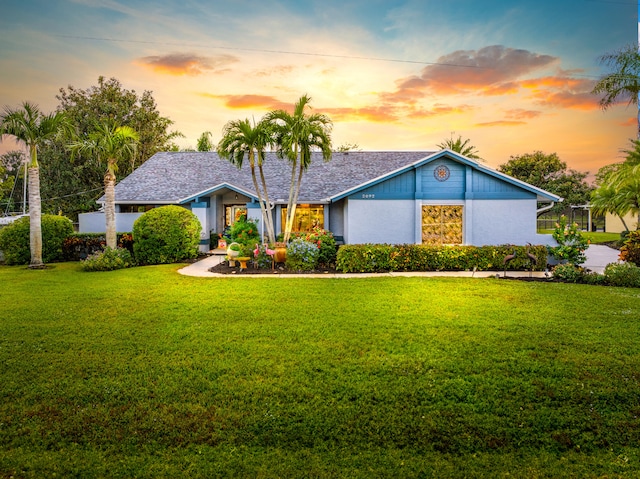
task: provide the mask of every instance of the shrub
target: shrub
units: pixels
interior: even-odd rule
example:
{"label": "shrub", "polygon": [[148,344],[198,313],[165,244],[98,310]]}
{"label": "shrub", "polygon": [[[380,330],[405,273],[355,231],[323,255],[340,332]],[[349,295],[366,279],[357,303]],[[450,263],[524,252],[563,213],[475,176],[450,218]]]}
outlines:
{"label": "shrub", "polygon": [[311,232],[307,233],[293,233],[292,238],[301,238],[311,243],[315,243],[320,251],[319,254],[318,263],[325,265],[334,264],[336,261],[337,248],[335,239],[333,233],[324,229],[315,226]]}
{"label": "shrub", "polygon": [[557,260],[563,260],[576,265],[580,265],[586,261],[586,257],[584,253],[589,246],[589,242],[578,229],[578,223],[568,225],[566,217],[562,215],[552,234],[558,245],[557,247],[548,247],[549,254]]}
{"label": "shrub", "polygon": [[[429,271],[476,270],[480,271],[509,269],[510,270],[527,270],[531,269],[542,271],[546,268],[547,251],[546,247],[541,245],[533,246],[515,246],[511,245],[489,246],[434,246],[413,244],[395,245],[367,244],[345,245],[340,247],[337,252],[336,269],[343,272]],[[504,265],[505,257],[515,253],[515,257]],[[531,260],[527,253],[533,254],[535,261]]]}
{"label": "shrub", "polygon": [[179,206],[172,205],[151,209],[135,221],[133,228],[134,252],[137,262],[141,264],[160,264],[177,262],[184,259],[197,257],[201,228],[200,222],[194,214],[186,209]]}
{"label": "shrub", "polygon": [[631,287],[640,287],[640,267],[639,267],[632,263],[610,263],[605,267],[604,274],[607,284],[614,286]]}
{"label": "shrub", "polygon": [[636,266],[640,266],[640,229],[635,231],[629,231],[624,239],[623,244],[620,250],[620,258],[621,260],[635,264]]}
{"label": "shrub", "polygon": [[592,285],[606,285],[606,278],[603,274],[599,274],[594,272],[584,272],[582,279],[582,283]]}
{"label": "shrub", "polygon": [[[5,261],[7,265],[29,264],[31,255],[30,250],[30,217],[23,217],[0,229],[0,248],[5,256]],[[42,215],[41,219],[42,237],[42,258],[45,263],[63,260],[63,243],[66,238],[73,233],[72,221],[65,217],[56,215]]]}
{"label": "shrub", "polygon": [[273,256],[275,252],[270,248],[264,245],[257,245],[253,252],[254,261],[259,269],[267,269],[273,267]]}
{"label": "shrub", "polygon": [[[74,233],[63,240],[63,257],[65,261],[78,261],[83,260],[94,253],[103,251],[106,244],[105,233]],[[133,238],[131,233],[118,233],[118,247],[127,249],[133,256]]]}
{"label": "shrub", "polygon": [[127,249],[118,247],[117,249],[107,248],[103,251],[96,252],[88,256],[87,259],[83,261],[81,266],[84,271],[92,272],[99,271],[110,271],[130,267],[134,264],[132,255]]}
{"label": "shrub", "polygon": [[225,235],[225,236],[229,242],[236,242],[242,244],[254,245],[261,242],[260,239],[260,235],[256,221],[247,219],[243,214],[238,220],[233,223]]}
{"label": "shrub", "polygon": [[562,281],[573,283],[582,283],[585,275],[583,269],[572,264],[568,263],[569,264],[560,264],[554,267],[553,272],[553,277]]}
{"label": "shrub", "polygon": [[287,253],[285,265],[288,269],[299,271],[310,271],[315,269],[317,265],[320,252],[316,244],[307,241],[300,238],[296,238],[289,243],[287,247]]}

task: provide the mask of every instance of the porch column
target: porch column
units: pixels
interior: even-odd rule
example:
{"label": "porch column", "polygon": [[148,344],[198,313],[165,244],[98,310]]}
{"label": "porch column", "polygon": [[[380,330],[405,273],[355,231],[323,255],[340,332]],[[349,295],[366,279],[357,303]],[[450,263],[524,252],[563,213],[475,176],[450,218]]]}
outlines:
{"label": "porch column", "polygon": [[207,209],[208,206],[206,202],[193,202],[191,205],[191,210],[193,214],[197,217],[201,224],[202,230],[201,228],[200,238],[199,251],[205,253],[209,251],[210,247],[209,229]]}

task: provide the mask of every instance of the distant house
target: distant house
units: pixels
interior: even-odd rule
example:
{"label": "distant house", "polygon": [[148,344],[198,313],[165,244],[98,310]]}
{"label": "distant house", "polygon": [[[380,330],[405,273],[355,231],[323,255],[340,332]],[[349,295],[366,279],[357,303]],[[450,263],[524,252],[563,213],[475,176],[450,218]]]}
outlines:
{"label": "distant house", "polygon": [[[436,244],[492,245],[503,244],[553,244],[552,236],[536,234],[536,217],[538,204],[550,204],[563,200],[558,196],[518,180],[449,150],[433,152],[360,152],[334,153],[331,162],[324,162],[318,153],[303,178],[297,209],[295,230],[306,231],[318,225],[343,238],[345,243]],[[195,213],[202,225],[202,248],[206,250],[210,231],[220,232],[243,213],[260,222],[261,215],[247,163],[239,170],[213,152],[165,152],[156,154],[116,186],[117,231],[131,231],[133,222],[148,209],[167,204],[181,205]],[[277,232],[283,229],[291,170],[287,163],[268,152],[264,167]],[[105,228],[103,212],[80,214],[79,227],[81,232],[102,232]]]}
{"label": "distant house", "polygon": [[[626,230],[624,224],[619,216],[609,213],[605,214],[605,232],[614,233],[620,233]],[[634,230],[640,227],[640,215],[631,213],[629,212],[624,216],[624,220],[629,230]]]}

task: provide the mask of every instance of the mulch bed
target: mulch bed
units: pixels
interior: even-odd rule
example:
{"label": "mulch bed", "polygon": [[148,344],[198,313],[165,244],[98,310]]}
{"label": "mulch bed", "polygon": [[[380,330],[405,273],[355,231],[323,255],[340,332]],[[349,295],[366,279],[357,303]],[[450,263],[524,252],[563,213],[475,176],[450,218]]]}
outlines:
{"label": "mulch bed", "polygon": [[[235,267],[229,267],[227,261],[224,261],[208,270],[211,272],[221,274],[250,275],[298,274],[342,274],[334,268],[336,267],[322,267],[312,271],[307,271],[303,272],[294,270],[289,270],[282,264],[276,265],[274,269],[258,269],[251,266],[241,271],[237,262]],[[506,278],[501,271],[498,279],[516,280],[530,282],[560,282],[555,278],[526,277],[518,277],[510,276],[508,271]]]}
{"label": "mulch bed", "polygon": [[227,261],[224,261],[208,270],[214,273],[225,274],[250,275],[254,275],[258,274],[262,275],[285,274],[333,274],[340,273],[333,267],[322,267],[312,271],[304,271],[304,272],[288,269],[282,264],[276,264],[275,269],[258,269],[251,266],[241,271],[237,261],[235,267],[229,267]]}

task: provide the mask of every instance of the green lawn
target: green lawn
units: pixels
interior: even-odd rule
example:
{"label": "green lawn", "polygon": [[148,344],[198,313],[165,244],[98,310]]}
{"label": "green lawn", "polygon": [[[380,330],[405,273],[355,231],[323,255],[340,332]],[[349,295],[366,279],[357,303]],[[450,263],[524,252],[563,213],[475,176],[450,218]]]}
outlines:
{"label": "green lawn", "polygon": [[[620,233],[591,232],[582,232],[583,236],[588,239],[589,239],[592,244],[608,243],[620,240]],[[539,230],[538,233],[543,234],[552,234],[554,230],[550,229],[546,230]]]}
{"label": "green lawn", "polygon": [[190,278],[176,274],[177,266],[146,267],[105,273],[84,273],[71,262],[38,272],[21,267],[0,267],[0,477],[164,478],[259,477],[381,477],[638,478],[640,474],[640,289],[489,279],[419,278],[309,279],[255,278]]}

